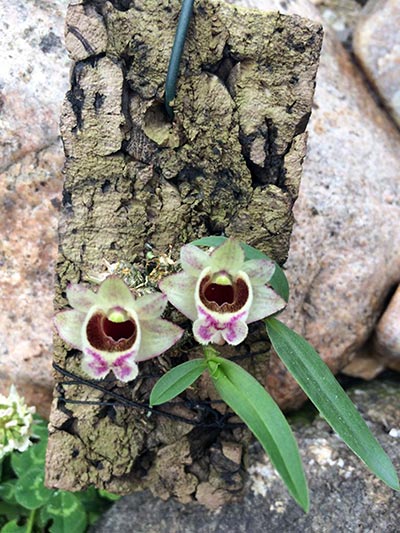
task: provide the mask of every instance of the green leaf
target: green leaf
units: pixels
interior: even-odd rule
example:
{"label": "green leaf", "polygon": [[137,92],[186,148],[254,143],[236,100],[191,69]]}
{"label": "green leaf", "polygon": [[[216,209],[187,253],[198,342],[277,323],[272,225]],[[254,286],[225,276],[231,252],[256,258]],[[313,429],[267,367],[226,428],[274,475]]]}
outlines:
{"label": "green leaf", "polygon": [[48,501],[53,492],[44,486],[44,464],[40,467],[30,468],[27,472],[18,479],[15,489],[15,497],[17,502],[24,507],[31,510],[39,508]]}
{"label": "green leaf", "polygon": [[[285,274],[281,267],[275,262],[275,271],[269,283],[274,290],[287,302],[289,298],[289,285]],[[219,246],[225,242],[228,238],[221,236],[210,236],[194,240],[191,244],[198,246],[202,246],[215,247]],[[269,256],[253,247],[241,242],[241,246],[245,253],[245,257],[247,260],[256,259],[265,259],[273,261]]]}
{"label": "green leaf", "polygon": [[15,488],[17,483],[17,479],[11,479],[0,484],[0,501],[3,501],[11,504],[15,504],[16,503],[15,494]]}
{"label": "green leaf", "polygon": [[14,452],[11,456],[11,465],[14,471],[18,476],[22,476],[26,474],[31,468],[44,467],[45,459],[46,441],[41,441],[37,443],[30,446],[26,451],[22,452]]}
{"label": "green leaf", "polygon": [[274,466],[282,478],[291,494],[300,506],[307,512],[309,507],[309,501],[307,484],[296,441],[286,419],[275,402],[259,382],[234,362],[217,357],[208,360],[212,363],[215,363],[211,375],[213,382],[220,396],[245,423],[257,438],[269,456]]}
{"label": "green leaf", "polygon": [[151,393],[150,398],[150,405],[152,406],[161,404],[169,401],[177,396],[193,383],[194,383],[207,367],[206,359],[195,359],[186,362],[171,369],[158,380]]}
{"label": "green leaf", "polygon": [[116,501],[120,499],[121,497],[121,495],[113,493],[111,493],[105,490],[101,489],[99,489],[98,492],[101,497],[110,501]]}
{"label": "green leaf", "polygon": [[351,401],[328,368],[311,345],[304,339],[275,318],[269,318],[265,320],[268,335],[276,352],[298,383],[326,420],[349,447],[369,468],[373,473],[393,489],[400,490],[397,474],[389,458],[375,438]]}
{"label": "green leaf", "polygon": [[8,520],[12,520],[20,518],[27,515],[30,512],[17,504],[4,502],[5,501],[0,501],[0,516],[5,516]]}
{"label": "green leaf", "polygon": [[1,528],[0,533],[27,533],[28,531],[27,526],[25,525],[20,526],[18,525],[18,521],[19,520],[15,519],[7,523]]}
{"label": "green leaf", "polygon": [[207,236],[209,237],[205,237],[192,241],[190,244],[197,246],[217,247],[223,244],[227,239],[227,237],[221,236]]}
{"label": "green leaf", "polygon": [[55,491],[46,505],[41,510],[41,519],[44,524],[51,520],[52,524],[50,527],[50,533],[82,533],[86,530],[87,522],[86,513],[84,507],[76,495],[65,491]]}
{"label": "green leaf", "polygon": [[48,435],[48,422],[37,414],[33,414],[34,423],[32,427],[32,436],[40,439],[40,441],[46,441],[47,443]]}

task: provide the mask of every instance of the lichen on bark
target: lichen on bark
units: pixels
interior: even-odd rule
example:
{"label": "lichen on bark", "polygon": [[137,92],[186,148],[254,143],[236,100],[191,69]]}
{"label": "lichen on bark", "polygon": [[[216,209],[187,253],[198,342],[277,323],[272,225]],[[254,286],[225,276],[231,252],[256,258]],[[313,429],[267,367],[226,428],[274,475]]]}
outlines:
{"label": "lichen on bark", "polygon": [[[68,282],[89,281],[105,272],[106,266],[120,262],[140,271],[148,269],[148,251],[177,258],[180,245],[208,234],[230,234],[262,250],[282,264],[286,259],[293,220],[292,207],[297,196],[306,141],[305,129],[310,112],[322,35],[319,25],[300,18],[241,9],[211,0],[197,0],[183,56],[174,108],[176,118],[170,123],[163,109],[164,83],[180,5],[177,0],[155,0],[127,1],[74,0],[67,11],[66,42],[73,61],[71,88],[67,94],[62,113],[62,134],[66,153],[64,203],[60,224],[60,246],[57,270],[56,309],[66,306],[65,289]],[[81,384],[66,385],[58,374],[51,420],[47,465],[47,485],[77,491],[92,484],[120,494],[148,487],[164,499],[172,495],[185,502],[195,499],[207,504],[207,493],[214,491],[220,502],[239,495],[244,485],[246,447],[250,437],[242,427],[219,427],[211,423],[227,410],[224,405],[206,403],[217,398],[208,377],[203,376],[172,409],[174,413],[190,419],[202,413],[207,429],[152,414],[129,406],[76,404],[64,401],[109,401],[103,392]],[[268,341],[261,327],[253,326],[247,340],[239,348],[223,347],[224,357],[243,356],[243,364],[263,383],[268,370]],[[188,333],[180,344],[162,357],[140,365],[144,375],[159,375],[176,363],[201,354]],[[155,380],[140,378],[127,386],[108,379],[102,385],[135,401],[146,401]],[[82,377],[79,353],[55,338],[55,363]],[[178,312],[171,312],[175,321],[190,326]]]}

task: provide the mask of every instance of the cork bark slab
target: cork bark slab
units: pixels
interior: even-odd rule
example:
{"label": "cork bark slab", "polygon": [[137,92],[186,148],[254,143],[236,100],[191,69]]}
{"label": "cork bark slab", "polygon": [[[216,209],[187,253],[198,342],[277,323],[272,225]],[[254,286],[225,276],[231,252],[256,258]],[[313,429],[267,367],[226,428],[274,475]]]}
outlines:
{"label": "cork bark slab", "polygon": [[[112,0],[72,1],[66,19],[66,43],[73,61],[71,88],[67,94],[62,113],[62,134],[66,153],[64,203],[60,224],[60,245],[57,272],[56,309],[66,306],[65,289],[68,282],[94,281],[114,269],[133,285],[156,280],[163,257],[177,259],[179,246],[198,237],[213,234],[232,235],[264,251],[281,263],[286,259],[293,220],[292,207],[297,196],[306,144],[305,129],[310,112],[322,35],[320,26],[302,18],[242,9],[209,0],[196,2],[182,62],[173,124],[166,117],[162,104],[165,77],[180,5],[178,0]],[[178,403],[165,409],[194,422],[193,426],[116,401],[115,393],[138,402],[146,402],[157,375],[181,361],[200,355],[189,333],[179,345],[160,358],[142,364],[138,380],[124,386],[108,378],[100,384],[108,393],[76,380],[68,386],[57,372],[47,460],[47,485],[70,490],[80,490],[92,484],[121,494],[148,487],[162,498],[174,496],[184,503],[194,499],[207,504],[209,497],[223,502],[241,493],[244,484],[246,447],[250,436],[241,428],[224,424],[225,405],[210,402],[216,395],[205,376]],[[246,342],[237,348],[224,348],[223,356],[244,356],[243,364],[264,383],[269,346],[262,328],[254,326]],[[54,360],[59,366],[80,377],[80,354],[55,338]],[[190,328],[178,312],[169,311],[169,317]],[[91,405],[100,401],[106,405]]]}

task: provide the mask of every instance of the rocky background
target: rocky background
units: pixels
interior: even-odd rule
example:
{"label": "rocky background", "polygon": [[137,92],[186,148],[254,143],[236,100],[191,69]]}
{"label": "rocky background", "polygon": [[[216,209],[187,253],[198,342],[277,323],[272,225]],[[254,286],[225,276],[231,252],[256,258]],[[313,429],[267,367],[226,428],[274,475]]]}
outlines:
{"label": "rocky background", "polygon": [[[286,322],[313,343],[333,370],[371,379],[387,368],[400,369],[400,350],[400,213],[400,4],[396,0],[242,0],[243,5],[298,14],[324,22],[325,38],[309,130],[308,156],[305,162],[300,196],[295,206],[296,222],[286,269],[292,288],[292,298],[285,315]],[[0,157],[1,187],[0,246],[0,391],[6,392],[11,381],[44,415],[48,412],[52,385],[51,364],[53,269],[57,247],[57,218],[61,198],[63,154],[58,135],[58,120],[61,102],[68,87],[68,60],[63,43],[63,23],[67,0],[9,0],[3,7],[0,28],[2,56],[0,68]],[[372,497],[380,510],[393,508],[394,500],[380,482],[366,494],[366,487],[374,487],[375,480],[355,462],[359,482],[347,490],[356,498],[361,522],[350,527],[324,526],[318,519],[317,504],[309,524],[299,523],[289,531],[396,531],[390,520],[359,528],[359,523],[368,524]],[[391,404],[399,405],[398,395],[383,394],[376,423],[389,453],[400,434],[399,410],[392,412]],[[299,406],[305,399],[289,376],[279,370],[279,360],[272,360],[279,382],[270,385],[281,392],[280,403],[291,408]],[[323,432],[318,424],[298,431],[307,444],[303,449],[307,461],[314,461],[312,449],[324,454]],[[277,521],[276,531],[287,528],[294,518],[272,489],[266,505]],[[328,454],[329,477],[314,485],[315,495],[331,484],[335,498],[344,497],[345,478],[332,484],[330,476],[337,476],[331,462],[338,460]],[[171,523],[162,530],[150,524],[142,531],[191,531]],[[156,505],[141,495],[130,505]],[[256,483],[258,474],[254,469],[251,483]],[[212,531],[225,531],[218,523]],[[255,525],[246,530],[262,531]]]}

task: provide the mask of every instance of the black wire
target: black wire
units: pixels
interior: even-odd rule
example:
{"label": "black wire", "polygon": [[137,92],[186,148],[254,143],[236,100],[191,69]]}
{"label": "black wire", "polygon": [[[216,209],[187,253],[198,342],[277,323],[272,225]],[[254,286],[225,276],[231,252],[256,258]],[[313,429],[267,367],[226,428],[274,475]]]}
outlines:
{"label": "black wire", "polygon": [[[82,378],[70,372],[53,362],[53,368],[63,376],[70,378],[70,381],[61,382],[58,384],[69,385],[84,385],[99,391],[118,401],[121,405],[146,411],[150,413],[166,417],[175,421],[185,423],[193,426],[207,428],[232,429],[239,427],[243,427],[243,423],[229,423],[225,421],[235,415],[231,412],[223,415],[211,407],[210,403],[224,403],[220,400],[209,402],[201,402],[189,400],[181,401],[182,404],[199,410],[208,415],[212,416],[216,421],[212,423],[207,423],[200,420],[194,420],[171,413],[158,408],[150,407],[148,403],[137,402],[106,388],[98,383]],[[115,403],[110,401],[72,400],[60,396],[57,400],[65,404],[87,405],[110,406],[116,407]],[[169,402],[167,405],[175,406],[178,402]]]}

